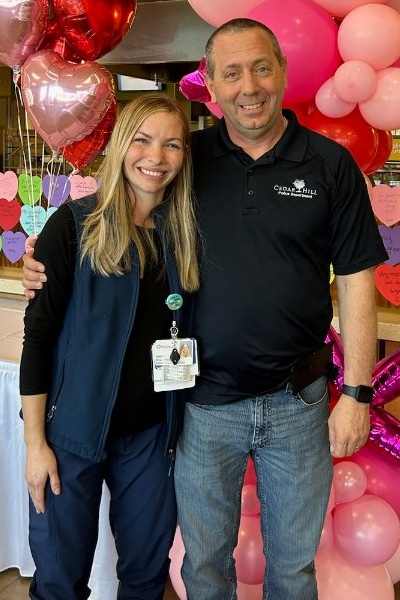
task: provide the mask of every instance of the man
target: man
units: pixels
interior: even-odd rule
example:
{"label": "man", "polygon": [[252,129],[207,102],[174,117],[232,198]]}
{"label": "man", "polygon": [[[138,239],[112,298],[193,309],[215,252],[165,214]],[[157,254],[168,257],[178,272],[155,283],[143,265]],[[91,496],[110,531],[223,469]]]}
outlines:
{"label": "man", "polygon": [[[196,299],[193,329],[199,341],[201,374],[195,387],[188,394],[184,429],[178,448],[175,471],[179,521],[186,551],[182,572],[188,600],[235,600],[236,580],[233,557],[239,529],[241,489],[249,455],[254,459],[261,507],[261,526],[267,563],[263,596],[265,600],[317,600],[314,562],[328,502],[332,476],[332,457],[350,456],[368,440],[371,373],[375,361],[376,323],[373,266],[388,259],[372,213],[364,178],[348,151],[338,144],[299,125],[293,111],[281,110],[288,69],[274,34],[262,24],[246,19],[235,19],[218,28],[207,43],[205,80],[213,101],[218,102],[224,117],[217,126],[193,134],[195,188],[204,243],[202,287]],[[344,352],[345,391],[329,416],[328,375],[325,341],[332,317],[329,275],[331,262],[335,272],[340,306],[339,315]],[[38,276],[25,270],[24,286],[39,287]],[[36,268],[31,258],[25,265]]]}

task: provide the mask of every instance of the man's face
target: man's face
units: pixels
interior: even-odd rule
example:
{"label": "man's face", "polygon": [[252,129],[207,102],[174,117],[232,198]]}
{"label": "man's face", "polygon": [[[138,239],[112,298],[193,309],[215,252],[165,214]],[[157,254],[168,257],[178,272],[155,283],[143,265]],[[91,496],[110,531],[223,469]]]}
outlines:
{"label": "man's face", "polygon": [[286,64],[281,66],[275,56],[271,42],[266,32],[261,29],[256,28],[237,33],[220,34],[215,39],[213,48],[215,68],[212,78],[205,72],[205,80],[213,101],[218,103],[224,115],[230,136],[235,142],[235,138],[254,140],[260,139],[271,131],[280,119],[282,102],[287,80],[286,71]]}

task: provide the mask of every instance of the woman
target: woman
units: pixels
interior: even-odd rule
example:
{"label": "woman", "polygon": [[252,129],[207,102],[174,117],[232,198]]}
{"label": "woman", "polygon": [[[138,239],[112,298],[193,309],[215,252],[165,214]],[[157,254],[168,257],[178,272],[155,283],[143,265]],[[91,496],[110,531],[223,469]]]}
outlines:
{"label": "woman", "polygon": [[158,95],[141,96],[125,107],[116,122],[100,172],[101,186],[97,194],[61,206],[47,222],[36,243],[35,255],[46,264],[47,283],[26,308],[20,383],[25,442],[27,447],[26,476],[30,498],[30,545],[36,568],[29,593],[33,600],[84,600],[90,595],[88,584],[98,533],[98,516],[103,480],[110,489],[110,522],[118,554],[117,573],[119,581],[118,599],[162,600],[169,567],[168,553],[177,526],[172,471],[175,444],[181,428],[182,414],[179,400],[173,392],[155,393],[151,377],[150,346],[158,338],[168,338],[172,320],[179,326],[181,310],[170,311],[165,301],[168,296],[197,290],[199,282],[196,247],[197,234],[191,196],[191,161],[189,147],[189,124],[177,102]]}

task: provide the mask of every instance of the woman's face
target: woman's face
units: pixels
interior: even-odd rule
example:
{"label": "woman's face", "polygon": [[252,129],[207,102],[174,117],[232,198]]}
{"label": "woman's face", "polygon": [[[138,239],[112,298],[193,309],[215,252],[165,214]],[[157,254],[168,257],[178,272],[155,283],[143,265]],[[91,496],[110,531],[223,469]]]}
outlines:
{"label": "woman's face", "polygon": [[134,192],[136,200],[146,197],[152,199],[156,205],[162,201],[166,186],[173,180],[182,167],[184,155],[184,134],[181,119],[177,114],[160,111],[147,118],[142,124],[133,138],[124,160],[123,171],[130,187]]}

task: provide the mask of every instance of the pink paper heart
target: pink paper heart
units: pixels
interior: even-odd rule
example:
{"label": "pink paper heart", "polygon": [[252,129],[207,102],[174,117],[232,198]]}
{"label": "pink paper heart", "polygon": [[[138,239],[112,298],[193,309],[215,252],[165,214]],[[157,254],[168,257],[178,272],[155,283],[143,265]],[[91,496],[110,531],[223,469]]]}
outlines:
{"label": "pink paper heart", "polygon": [[12,171],[7,171],[3,173],[0,172],[0,197],[10,201],[16,197],[18,189],[18,179],[16,174]]}
{"label": "pink paper heart", "polygon": [[400,306],[400,266],[393,267],[386,264],[378,266],[375,270],[375,283],[378,290],[387,300],[396,306]]}
{"label": "pink paper heart", "polygon": [[28,58],[21,69],[21,87],[24,106],[36,130],[53,151],[83,138],[91,132],[98,123],[102,120],[115,97],[114,79],[111,73],[101,64],[94,62],[89,62],[77,64],[64,60],[58,53],[52,50],[42,50],[35,53]]}
{"label": "pink paper heart", "polygon": [[391,187],[385,184],[381,184],[373,187],[371,203],[375,216],[383,223],[388,226],[391,226],[400,221],[400,186]]}
{"label": "pink paper heart", "polygon": [[97,183],[96,179],[90,176],[83,177],[79,175],[73,175],[71,178],[71,185],[70,196],[72,200],[78,199],[94,193],[97,191]]}
{"label": "pink paper heart", "polygon": [[16,199],[11,201],[7,201],[6,199],[0,198],[0,226],[6,231],[11,230],[19,221],[21,213],[21,205]]}

